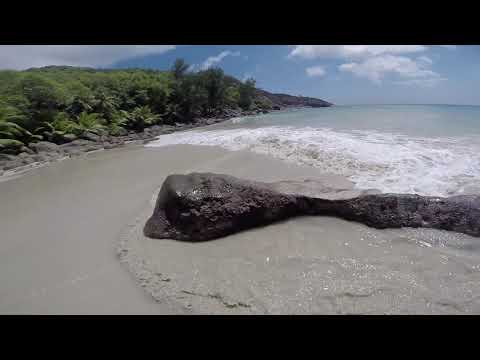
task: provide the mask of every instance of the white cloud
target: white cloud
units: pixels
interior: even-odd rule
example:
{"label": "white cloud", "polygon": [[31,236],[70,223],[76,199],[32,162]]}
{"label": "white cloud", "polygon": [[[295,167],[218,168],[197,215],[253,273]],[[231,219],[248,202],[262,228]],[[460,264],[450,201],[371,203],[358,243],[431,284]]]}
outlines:
{"label": "white cloud", "polygon": [[429,57],[425,56],[421,56],[417,58],[417,61],[422,62],[426,64],[431,65],[433,62]]}
{"label": "white cloud", "polygon": [[320,77],[325,75],[326,73],[324,67],[320,66],[314,66],[312,67],[306,68],[306,72],[309,77]]}
{"label": "white cloud", "polygon": [[175,48],[175,45],[0,45],[0,68],[5,69],[24,69],[32,67],[40,67],[50,65],[63,65],[93,67],[104,67],[125,59],[141,56],[156,54],[160,54]]}
{"label": "white cloud", "polygon": [[239,56],[241,52],[232,52],[228,50],[224,51],[219,54],[215,56],[208,57],[203,63],[201,66],[202,69],[205,70],[222,61],[225,57],[230,56]]}
{"label": "white cloud", "polygon": [[198,71],[196,70],[200,67],[199,66],[198,64],[193,64],[189,66],[187,70],[189,72],[193,72]]}
{"label": "white cloud", "polygon": [[244,73],[243,78],[242,76],[242,81],[244,81],[244,82],[249,79],[254,77],[252,75],[251,73]]}
{"label": "white cloud", "polygon": [[398,54],[420,52],[425,51],[428,47],[421,45],[294,45],[288,57],[297,57],[306,59],[325,58],[331,58],[352,59],[375,56],[383,54]]}
{"label": "white cloud", "polygon": [[[337,67],[341,72],[350,73],[355,76],[368,79],[376,84],[380,84],[384,78],[388,75],[394,76],[394,84],[411,85],[432,86],[445,79],[435,72],[429,69],[433,63],[432,59],[427,56],[423,55],[414,58],[408,55],[425,52],[430,48],[430,46],[418,45],[293,45],[288,58],[295,58],[310,59],[325,58],[342,60],[345,62]],[[306,69],[308,76],[315,76],[315,67]],[[439,45],[446,48],[455,49],[455,45]],[[317,71],[319,76],[323,75],[321,68]]]}
{"label": "white cloud", "polygon": [[439,79],[440,75],[426,68],[430,65],[428,57],[422,61],[415,61],[407,57],[390,55],[382,55],[369,58],[361,62],[355,62],[345,63],[339,66],[339,70],[343,72],[350,72],[358,77],[363,77],[368,79],[375,83],[379,84],[387,74],[392,74],[409,81],[409,84],[417,84],[421,81],[426,81],[432,83],[432,79]]}

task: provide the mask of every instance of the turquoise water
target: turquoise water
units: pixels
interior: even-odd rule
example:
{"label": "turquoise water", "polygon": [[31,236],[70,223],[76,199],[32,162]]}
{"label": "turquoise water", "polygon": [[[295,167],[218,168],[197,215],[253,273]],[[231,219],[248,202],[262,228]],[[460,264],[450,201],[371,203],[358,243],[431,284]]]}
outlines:
{"label": "turquoise water", "polygon": [[366,106],[359,105],[357,106],[340,106],[318,109],[297,109],[284,112],[267,114],[260,117],[247,118],[242,122],[242,126],[285,126],[327,128],[343,131],[358,130],[377,131],[385,133],[400,134],[419,136],[468,136],[473,135],[480,136],[480,106],[430,105],[388,105]]}
{"label": "turquoise water", "polygon": [[327,172],[343,175],[355,182],[358,188],[375,188],[384,192],[415,193],[423,195],[442,196],[469,193],[480,193],[480,106],[424,105],[367,105],[361,106],[335,106],[330,108],[308,109],[297,109],[251,117],[238,118],[207,128],[163,136],[148,146],[162,146],[170,144],[184,144],[220,146],[230,150],[248,150],[299,164],[318,167]]}

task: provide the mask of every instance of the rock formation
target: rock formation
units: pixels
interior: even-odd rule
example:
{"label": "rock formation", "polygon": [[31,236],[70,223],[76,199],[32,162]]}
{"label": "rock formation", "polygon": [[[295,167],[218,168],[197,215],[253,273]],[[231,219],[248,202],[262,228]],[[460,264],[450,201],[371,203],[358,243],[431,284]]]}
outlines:
{"label": "rock formation", "polygon": [[480,237],[480,195],[464,195],[445,198],[403,194],[381,194],[374,190],[335,190],[326,188],[314,180],[266,183],[243,180],[227,175],[207,173],[194,173],[186,175],[171,175],[167,177],[160,191],[154,211],[144,227],[144,235],[153,238],[167,238],[186,241],[204,241],[222,237],[246,229],[268,224],[294,216],[307,215],[335,216],[348,220],[356,221],[377,228],[424,227],[454,231]]}

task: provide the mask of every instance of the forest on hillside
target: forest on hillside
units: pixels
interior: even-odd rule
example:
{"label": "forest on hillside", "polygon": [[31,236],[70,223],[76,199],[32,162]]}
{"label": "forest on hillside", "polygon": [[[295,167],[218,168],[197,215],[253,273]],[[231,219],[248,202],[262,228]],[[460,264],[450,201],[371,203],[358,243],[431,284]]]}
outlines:
{"label": "forest on hillside", "polygon": [[258,109],[270,110],[274,105],[266,96],[258,96],[254,79],[248,79],[243,82],[225,74],[221,68],[212,68],[197,72],[189,72],[189,66],[181,59],[177,59],[169,71],[163,71],[139,69],[111,69],[105,70],[59,66],[30,69],[23,71],[0,70],[0,150],[13,146],[23,146],[35,141],[46,140],[57,143],[63,143],[86,132],[107,134],[115,136],[124,134],[128,131],[140,131],[149,126],[155,125],[193,122],[197,117],[215,117],[229,109],[239,109],[243,110]]}

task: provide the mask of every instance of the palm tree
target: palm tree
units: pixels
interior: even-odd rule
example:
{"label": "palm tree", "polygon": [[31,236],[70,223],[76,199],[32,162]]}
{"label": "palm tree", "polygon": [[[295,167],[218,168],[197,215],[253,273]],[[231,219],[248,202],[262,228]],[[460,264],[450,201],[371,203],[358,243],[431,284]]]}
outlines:
{"label": "palm tree", "polygon": [[95,106],[95,111],[103,116],[103,118],[109,121],[112,119],[115,113],[118,106],[117,99],[113,96],[105,93],[105,92],[101,92],[96,96],[97,102]]}
{"label": "palm tree", "polygon": [[0,137],[10,138],[14,138],[16,134],[18,134],[21,130],[19,125],[13,122],[17,114],[15,112],[12,108],[4,105],[0,105]]}
{"label": "palm tree", "polygon": [[116,136],[121,135],[123,127],[127,122],[128,121],[127,119],[122,112],[118,112],[113,115],[111,119],[108,123],[107,127],[110,134],[111,135]]}
{"label": "palm tree", "polygon": [[0,138],[7,139],[12,139],[17,140],[23,143],[28,143],[34,140],[38,140],[42,138],[41,136],[34,135],[13,121],[19,120],[23,117],[13,108],[6,106],[0,106]]}
{"label": "palm tree", "polygon": [[136,107],[131,113],[123,112],[126,119],[126,123],[127,127],[134,129],[141,130],[148,126],[154,125],[158,123],[160,119],[159,115],[152,112],[148,106]]}
{"label": "palm tree", "polygon": [[41,127],[38,128],[33,132],[42,134],[48,131],[54,135],[56,134],[61,135],[72,134],[76,133],[80,129],[78,124],[73,121],[69,119],[66,113],[61,112],[56,115],[53,122],[43,122]]}
{"label": "palm tree", "polygon": [[219,68],[212,68],[202,72],[201,75],[203,79],[203,83],[208,95],[208,105],[210,109],[214,109],[223,105],[225,94],[225,83],[224,78],[225,78],[223,70]]}
{"label": "palm tree", "polygon": [[180,59],[176,59],[172,68],[172,72],[174,76],[175,79],[178,80],[182,78],[189,68],[189,66],[184,60],[179,58]]}
{"label": "palm tree", "polygon": [[104,124],[104,120],[100,118],[98,114],[94,113],[90,113],[82,112],[79,116],[77,121],[78,129],[82,132],[88,132],[97,133],[106,128]]}
{"label": "palm tree", "polygon": [[94,96],[89,96],[83,97],[76,95],[70,101],[65,110],[66,112],[72,116],[77,116],[83,112],[88,112],[92,111],[95,101],[96,100],[92,97]]}

